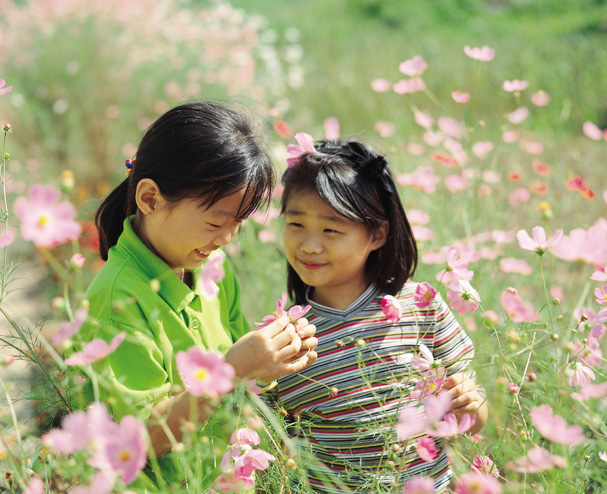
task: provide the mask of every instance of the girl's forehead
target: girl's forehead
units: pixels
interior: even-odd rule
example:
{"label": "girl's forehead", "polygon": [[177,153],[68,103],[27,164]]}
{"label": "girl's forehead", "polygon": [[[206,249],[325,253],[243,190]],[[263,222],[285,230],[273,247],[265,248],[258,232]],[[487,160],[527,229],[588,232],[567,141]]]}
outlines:
{"label": "girl's forehead", "polygon": [[337,222],[350,222],[347,218],[337,212],[323,200],[317,192],[313,191],[304,191],[293,193],[290,197],[286,205],[285,214],[288,215],[313,216]]}

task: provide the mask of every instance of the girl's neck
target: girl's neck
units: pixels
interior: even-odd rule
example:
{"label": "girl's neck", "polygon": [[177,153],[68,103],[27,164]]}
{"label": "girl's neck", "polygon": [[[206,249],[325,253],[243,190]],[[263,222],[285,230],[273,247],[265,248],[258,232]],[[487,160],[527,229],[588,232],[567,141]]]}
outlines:
{"label": "girl's neck", "polygon": [[338,310],[344,310],[348,307],[362,295],[369,286],[370,282],[365,281],[355,285],[351,284],[337,287],[314,287],[310,294],[310,299],[319,304]]}

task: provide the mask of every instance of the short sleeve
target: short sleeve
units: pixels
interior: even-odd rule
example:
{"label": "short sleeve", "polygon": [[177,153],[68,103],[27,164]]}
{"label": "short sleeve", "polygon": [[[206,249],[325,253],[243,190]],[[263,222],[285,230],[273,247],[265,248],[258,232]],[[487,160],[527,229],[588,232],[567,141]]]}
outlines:
{"label": "short sleeve", "polygon": [[221,305],[221,315],[223,326],[229,329],[228,333],[234,342],[250,331],[250,327],[244,316],[241,306],[240,297],[240,287],[237,279],[227,261],[224,264],[225,275],[221,282],[221,292],[222,296]]}
{"label": "short sleeve", "polygon": [[449,375],[464,371],[469,367],[474,355],[474,346],[472,341],[458,322],[450,308],[438,293],[433,303],[433,308],[435,312],[433,356],[435,360],[440,360]]}

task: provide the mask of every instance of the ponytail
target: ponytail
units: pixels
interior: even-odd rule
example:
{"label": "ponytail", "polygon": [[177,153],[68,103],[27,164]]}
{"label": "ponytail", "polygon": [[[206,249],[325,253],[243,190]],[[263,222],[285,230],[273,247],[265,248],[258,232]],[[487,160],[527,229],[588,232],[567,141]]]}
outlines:
{"label": "ponytail", "polygon": [[[136,211],[136,207],[132,203],[134,202],[134,193],[129,190],[129,176],[123,182],[116,187],[105,199],[97,211],[95,217],[95,224],[97,228],[99,237],[99,250],[101,258],[105,261],[107,261],[109,249],[116,244],[123,230],[123,224],[125,219]],[[129,208],[129,201],[131,204]]]}

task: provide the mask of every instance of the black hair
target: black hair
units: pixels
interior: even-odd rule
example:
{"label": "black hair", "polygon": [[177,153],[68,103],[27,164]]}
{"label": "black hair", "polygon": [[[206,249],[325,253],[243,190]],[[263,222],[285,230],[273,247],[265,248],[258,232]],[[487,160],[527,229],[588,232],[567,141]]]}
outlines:
{"label": "black hair", "polygon": [[237,217],[242,220],[269,200],[274,182],[274,172],[270,158],[262,148],[259,127],[246,113],[214,102],[183,103],[161,116],[146,130],[137,150],[129,176],[107,196],[97,211],[95,221],[99,233],[100,253],[102,259],[107,260],[108,250],[116,244],[123,229],[124,219],[137,212],[136,195],[137,185],[141,179],[149,178],[157,184],[163,197],[173,204],[184,198],[200,198],[202,206],[210,206],[219,200],[245,188],[246,196]]}
{"label": "black hair", "polygon": [[[322,142],[316,146],[317,152],[302,155],[298,164],[287,169],[283,176],[282,211],[284,215],[290,196],[302,192],[316,192],[322,200],[338,213],[348,219],[366,226],[370,232],[376,231],[387,221],[389,226],[386,243],[378,249],[371,252],[365,266],[367,276],[383,291],[395,296],[416,271],[418,256],[416,242],[402,204],[386,159],[365,144],[355,141],[334,140]],[[287,284],[290,297],[298,304],[305,304],[307,286],[292,267],[287,265]]]}

